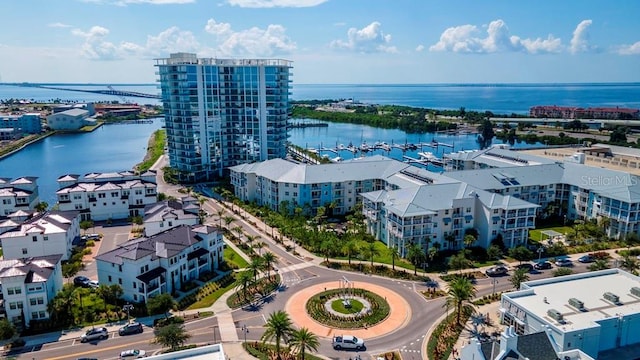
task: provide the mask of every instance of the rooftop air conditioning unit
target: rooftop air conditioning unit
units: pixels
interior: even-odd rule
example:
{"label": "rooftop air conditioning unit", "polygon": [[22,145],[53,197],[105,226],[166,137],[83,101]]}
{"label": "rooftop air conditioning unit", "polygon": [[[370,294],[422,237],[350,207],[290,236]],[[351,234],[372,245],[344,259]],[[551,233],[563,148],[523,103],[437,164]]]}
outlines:
{"label": "rooftop air conditioning unit", "polygon": [[631,294],[635,296],[640,297],[640,287],[632,287],[630,293],[631,291]]}
{"label": "rooftop air conditioning unit", "polygon": [[563,320],[563,316],[559,311],[554,309],[551,309],[547,311],[547,315],[552,318],[559,322],[562,322]]}
{"label": "rooftop air conditioning unit", "polygon": [[569,304],[570,305],[577,309],[582,310],[584,310],[584,303],[581,301],[575,298],[570,298],[568,302]]}
{"label": "rooftop air conditioning unit", "polygon": [[605,292],[603,295],[604,299],[605,299],[613,303],[618,304],[619,302],[619,296],[616,295],[610,292]]}

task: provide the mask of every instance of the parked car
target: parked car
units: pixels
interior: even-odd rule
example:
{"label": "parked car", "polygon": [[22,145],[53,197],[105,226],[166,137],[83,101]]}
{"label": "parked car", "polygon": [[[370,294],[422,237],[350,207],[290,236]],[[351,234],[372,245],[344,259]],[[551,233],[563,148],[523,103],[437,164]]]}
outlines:
{"label": "parked car", "polygon": [[528,272],[530,272],[534,270],[534,265],[530,263],[524,263],[516,266],[515,267],[516,270],[524,269]]}
{"label": "parked car", "polygon": [[534,269],[539,270],[551,269],[552,268],[552,264],[551,263],[547,261],[542,261],[544,262],[539,262],[534,265]]}
{"label": "parked car", "polygon": [[87,284],[87,286],[93,289],[95,289],[99,287],[99,282],[96,280],[90,280]]}
{"label": "parked car", "polygon": [[502,265],[497,265],[495,266],[490,268],[485,271],[486,275],[489,276],[499,276],[504,275],[508,273],[508,269],[506,266]]}
{"label": "parked car", "polygon": [[121,336],[133,334],[138,334],[143,332],[143,328],[142,324],[137,322],[133,322],[126,325],[118,330],[119,335]]}
{"label": "parked car", "polygon": [[584,255],[579,258],[578,259],[579,262],[584,263],[590,263],[595,261],[595,257],[592,255],[590,254],[586,254],[588,255]]}
{"label": "parked car", "polygon": [[88,278],[84,276],[76,276],[73,281],[75,286],[77,286],[88,287],[91,280]]}
{"label": "parked car", "polygon": [[555,265],[559,267],[568,267],[573,266],[573,263],[571,259],[566,258],[564,259],[560,259],[555,262]]}
{"label": "parked car", "polygon": [[335,350],[347,349],[364,350],[365,348],[364,340],[356,337],[352,335],[344,335],[342,336],[337,336],[333,337],[332,345]]}
{"label": "parked car", "polygon": [[84,334],[82,335],[80,339],[82,343],[89,342],[87,341],[102,340],[107,339],[109,335],[107,330],[104,326],[99,328],[94,328],[89,330]]}
{"label": "parked car", "polygon": [[126,350],[121,352],[120,354],[120,358],[141,358],[145,357],[146,353],[145,350],[133,349],[129,349],[131,350]]}

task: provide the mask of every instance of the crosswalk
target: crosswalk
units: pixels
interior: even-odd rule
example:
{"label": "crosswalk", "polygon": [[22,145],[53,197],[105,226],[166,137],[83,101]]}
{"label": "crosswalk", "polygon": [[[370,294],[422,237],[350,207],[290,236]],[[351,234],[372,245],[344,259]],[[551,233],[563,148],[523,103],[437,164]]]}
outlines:
{"label": "crosswalk", "polygon": [[399,350],[400,352],[405,353],[421,353],[421,349],[423,341],[426,335],[427,334],[425,334],[413,341],[407,345],[402,346]]}

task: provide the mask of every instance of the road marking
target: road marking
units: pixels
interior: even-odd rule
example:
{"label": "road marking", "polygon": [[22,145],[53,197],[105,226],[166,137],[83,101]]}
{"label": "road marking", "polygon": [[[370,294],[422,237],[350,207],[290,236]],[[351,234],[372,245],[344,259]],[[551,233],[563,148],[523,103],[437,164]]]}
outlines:
{"label": "road marking", "polygon": [[265,324],[267,323],[267,320],[264,314],[262,314],[262,317]]}
{"label": "road marking", "polygon": [[114,350],[120,348],[126,347],[128,345],[140,344],[145,343],[149,343],[149,340],[145,340],[141,341],[133,342],[130,343],[104,348],[97,349],[83,352],[78,352],[72,355],[68,355],[50,358],[46,358],[46,360],[57,360],[64,359],[81,357],[81,355],[85,355],[90,354],[97,353],[110,350]]}

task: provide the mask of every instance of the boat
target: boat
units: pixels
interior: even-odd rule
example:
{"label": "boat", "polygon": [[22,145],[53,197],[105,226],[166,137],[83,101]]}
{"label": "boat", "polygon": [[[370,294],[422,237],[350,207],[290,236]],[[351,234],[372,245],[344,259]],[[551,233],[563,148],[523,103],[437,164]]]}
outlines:
{"label": "boat", "polygon": [[365,142],[363,142],[360,147],[360,151],[364,152],[368,152],[370,149],[369,145]]}
{"label": "boat", "polygon": [[431,152],[419,152],[417,153],[420,158],[420,160],[432,161],[433,160],[440,160]]}

